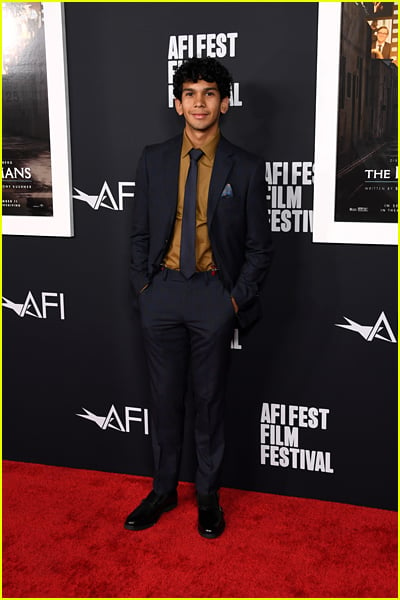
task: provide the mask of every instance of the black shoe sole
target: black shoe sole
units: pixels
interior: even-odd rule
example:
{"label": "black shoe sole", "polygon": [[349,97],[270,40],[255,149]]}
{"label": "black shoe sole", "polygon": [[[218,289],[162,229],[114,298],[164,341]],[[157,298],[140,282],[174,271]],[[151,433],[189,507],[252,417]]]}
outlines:
{"label": "black shoe sole", "polygon": [[124,528],[131,531],[139,531],[147,529],[151,527],[156,524],[162,515],[163,514],[172,510],[178,506],[178,503],[173,503],[175,504],[170,505],[163,510],[155,521],[146,525],[140,525],[142,526],[136,525],[130,525],[126,523],[124,524]]}

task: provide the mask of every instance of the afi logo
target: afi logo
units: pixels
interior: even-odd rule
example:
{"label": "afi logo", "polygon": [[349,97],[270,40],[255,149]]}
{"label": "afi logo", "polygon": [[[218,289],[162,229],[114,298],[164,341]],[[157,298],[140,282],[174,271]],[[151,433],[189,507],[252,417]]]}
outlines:
{"label": "afi logo", "polygon": [[[130,422],[138,422],[143,423],[145,436],[149,434],[149,428],[148,409],[126,406],[124,413],[123,418],[120,417],[114,405],[112,405],[107,415],[105,416],[98,416],[83,407],[82,410],[87,414],[80,414],[76,413],[77,416],[94,422],[100,429],[104,430],[111,428],[121,432],[130,433]],[[133,416],[133,414],[139,414],[141,416]]]}
{"label": "afi logo", "polygon": [[363,337],[366,341],[370,342],[377,339],[393,343],[397,341],[389,324],[388,320],[383,310],[374,325],[362,325],[355,322],[346,317],[344,317],[348,324],[334,324],[337,326],[357,333]]}
{"label": "afi logo", "polygon": [[37,301],[34,297],[31,291],[29,291],[24,302],[22,303],[16,303],[8,299],[3,296],[3,307],[13,310],[19,317],[25,317],[26,315],[41,319],[48,319],[48,309],[56,310],[61,320],[65,320],[64,298],[64,294],[55,292],[42,292],[41,295],[40,300]]}
{"label": "afi logo", "polygon": [[76,194],[72,197],[87,203],[92,209],[97,210],[101,207],[116,211],[122,211],[124,207],[123,204],[125,198],[134,196],[133,190],[130,192],[126,191],[126,187],[131,188],[135,187],[135,182],[118,182],[118,193],[117,197],[114,196],[107,182],[105,181],[98,195],[89,195],[75,187]]}

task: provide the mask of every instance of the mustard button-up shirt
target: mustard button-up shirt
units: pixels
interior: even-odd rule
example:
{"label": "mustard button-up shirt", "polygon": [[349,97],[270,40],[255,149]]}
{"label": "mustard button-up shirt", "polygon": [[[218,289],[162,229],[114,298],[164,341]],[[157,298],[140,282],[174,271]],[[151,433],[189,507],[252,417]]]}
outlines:
{"label": "mustard button-up shirt", "polygon": [[[204,153],[198,162],[197,197],[196,218],[196,269],[201,272],[211,269],[214,265],[207,225],[207,212],[209,187],[217,148],[220,138],[219,130],[215,137],[211,139],[208,143],[200,148]],[[177,211],[171,243],[162,263],[169,269],[180,270],[180,256],[181,234],[185,187],[190,164],[189,152],[194,147],[184,131],[182,145],[178,185]]]}

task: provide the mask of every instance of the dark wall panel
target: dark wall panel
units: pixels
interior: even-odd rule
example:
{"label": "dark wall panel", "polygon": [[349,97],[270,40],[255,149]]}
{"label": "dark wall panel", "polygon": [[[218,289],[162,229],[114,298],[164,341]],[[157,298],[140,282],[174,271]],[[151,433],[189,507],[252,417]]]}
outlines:
{"label": "dark wall panel", "polygon": [[[4,310],[4,458],[150,476],[152,467],[146,369],[140,329],[129,285],[129,236],[136,164],[143,146],[173,136],[183,124],[168,103],[168,51],[177,35],[199,43],[226,40],[227,55],[220,57],[237,82],[235,101],[221,128],[231,141],[265,157],[270,191],[276,257],[263,293],[264,319],[250,331],[237,333],[233,345],[227,409],[227,444],[224,486],[387,508],[396,507],[396,326],[395,251],[392,247],[312,244],[312,176],[315,98],[317,3],[176,3],[66,3],[74,204],[75,238],[7,237],[4,241],[3,296],[26,307],[22,318],[13,310]],[[193,416],[188,396],[186,447],[181,476],[192,481],[194,456],[190,426]],[[358,331],[342,328],[346,318],[371,330],[381,317],[378,334],[369,341]],[[279,173],[279,167],[298,174],[291,187]]]}

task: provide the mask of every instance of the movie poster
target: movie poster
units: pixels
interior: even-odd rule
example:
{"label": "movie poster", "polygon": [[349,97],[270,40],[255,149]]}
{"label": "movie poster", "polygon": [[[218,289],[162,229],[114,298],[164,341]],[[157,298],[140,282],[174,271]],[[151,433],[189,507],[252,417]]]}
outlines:
{"label": "movie poster", "polygon": [[3,233],[29,235],[72,235],[72,219],[70,189],[70,165],[68,115],[64,38],[61,3],[15,3],[2,3],[2,73],[3,95],[2,180],[2,199]]}
{"label": "movie poster", "polygon": [[3,77],[3,109],[2,200],[3,215],[53,216],[53,211],[47,79],[44,30],[43,7],[42,3],[3,3],[3,39],[2,69]]}
{"label": "movie poster", "polygon": [[328,6],[319,6],[320,17],[318,39],[317,96],[313,241],[326,242],[397,244],[397,55],[398,3],[332,3]]}

